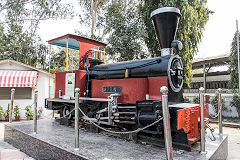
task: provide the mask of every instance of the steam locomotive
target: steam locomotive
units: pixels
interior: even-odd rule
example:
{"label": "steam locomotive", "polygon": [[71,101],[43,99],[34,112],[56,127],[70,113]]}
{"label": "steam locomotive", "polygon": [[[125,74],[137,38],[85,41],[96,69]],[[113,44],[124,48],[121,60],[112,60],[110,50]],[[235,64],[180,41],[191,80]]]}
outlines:
{"label": "steam locomotive", "polygon": [[[74,116],[74,112],[70,112],[74,109],[75,88],[80,88],[80,106],[81,110],[80,117],[81,125],[89,130],[101,132],[97,127],[85,122],[90,121],[94,123],[98,126],[110,128],[114,131],[132,131],[146,126],[153,123],[162,116],[162,108],[160,88],[166,85],[169,89],[168,95],[169,101],[169,109],[173,146],[185,149],[190,151],[192,145],[200,139],[200,109],[199,105],[182,103],[183,101],[182,88],[184,79],[182,59],[173,53],[173,48],[179,51],[182,47],[181,42],[174,39],[178,24],[181,15],[179,9],[172,7],[165,7],[154,10],[151,14],[151,17],[161,49],[161,57],[140,60],[136,60],[111,64],[104,64],[99,55],[94,55],[93,48],[107,46],[104,43],[93,40],[87,38],[70,35],[70,38],[78,40],[80,48],[80,61],[79,70],[75,70],[56,73],[56,77],[55,98],[45,100],[46,109],[59,110],[61,116],[60,123],[65,124],[69,124]],[[163,145],[163,125],[161,121],[152,126],[137,133],[127,135],[125,138],[150,143],[157,145]],[[205,116],[205,121],[207,121],[208,114],[206,111]]]}

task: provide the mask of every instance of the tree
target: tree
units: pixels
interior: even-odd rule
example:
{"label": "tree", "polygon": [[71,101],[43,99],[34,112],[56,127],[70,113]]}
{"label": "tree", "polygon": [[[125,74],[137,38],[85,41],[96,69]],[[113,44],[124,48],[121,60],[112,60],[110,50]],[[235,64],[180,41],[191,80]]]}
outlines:
{"label": "tree", "polygon": [[65,64],[66,60],[66,54],[65,50],[61,49],[61,50],[56,51],[56,53],[52,53],[51,59],[50,64],[51,62],[51,68],[58,69],[62,68],[60,67],[64,67],[66,66],[62,64]]}
{"label": "tree", "polygon": [[238,67],[238,63],[237,46],[237,34],[240,38],[240,34],[236,32],[234,35],[234,36],[231,46],[231,53],[229,58],[230,62],[230,65],[229,70],[231,79],[230,80],[228,84],[228,87],[231,88],[235,89],[239,88],[239,83],[238,72],[239,74]]}
{"label": "tree", "polygon": [[[84,13],[79,15],[80,19],[80,23],[86,24],[87,26],[91,26],[91,35],[86,35],[88,36],[95,39],[103,38],[104,35],[96,35],[96,30],[102,28],[103,18],[102,20],[102,15],[105,9],[105,7],[108,2],[107,0],[79,0],[79,3],[82,8],[84,8]],[[77,31],[81,34],[84,34],[80,31]],[[89,16],[90,15],[92,16]]]}
{"label": "tree", "polygon": [[9,0],[2,0],[0,3],[0,24],[9,24],[14,23],[19,25],[23,25],[24,24],[26,30],[30,32],[34,35],[39,24],[39,22],[44,20],[51,19],[53,19],[72,18],[73,13],[72,11],[73,6],[69,4],[64,4],[59,0],[13,0],[15,1]]}
{"label": "tree", "polygon": [[[61,69],[66,66],[66,51],[65,49],[61,47],[56,47],[58,48],[52,49],[50,60],[51,69]],[[75,70],[79,68],[79,52],[78,50],[70,49],[69,50],[68,54],[69,58],[69,65],[71,70]],[[48,62],[49,62],[48,60],[46,69],[48,69]],[[56,71],[52,71],[53,74]]]}
{"label": "tree", "polygon": [[125,1],[125,4],[121,1],[116,1],[107,7],[107,10],[105,14],[106,21],[106,25],[103,32],[110,33],[108,38],[107,39],[108,45],[107,49],[107,53],[110,55],[112,60],[119,61],[125,61],[135,59],[142,59],[146,57],[148,52],[144,52],[143,45],[144,47],[144,41],[141,34],[143,33],[143,25],[140,17],[138,13],[138,8],[136,7],[136,3],[133,2],[135,1]]}
{"label": "tree", "polygon": [[236,108],[238,112],[239,118],[240,116],[240,96],[238,94],[234,94],[233,99],[232,97],[232,101],[230,101],[230,105],[236,107]]}
{"label": "tree", "polygon": [[[144,42],[141,35],[143,33],[143,29],[141,29],[143,25],[139,16],[138,11],[138,6],[139,2],[135,0],[123,0],[125,1],[115,0],[110,1],[102,0],[79,0],[80,4],[84,10],[84,14],[80,14],[80,22],[90,26],[91,30],[91,36],[87,34],[82,33],[81,31],[77,31],[77,33],[98,40],[102,40],[106,38],[108,43],[107,52],[110,56],[109,58],[113,60],[118,61],[137,59],[141,59],[146,57],[147,53],[148,52],[144,52]],[[96,31],[99,31],[97,35]]]}
{"label": "tree", "polygon": [[150,0],[143,0],[140,5],[140,13],[143,21],[146,28],[146,34],[142,34],[145,42],[149,50],[152,57],[159,56],[161,55],[159,48],[159,45],[156,39],[154,29],[150,20],[150,15],[152,11],[158,8],[170,6],[179,8],[181,12],[182,18],[181,16],[180,22],[178,26],[178,30],[176,35],[176,39],[181,41],[183,44],[183,50],[178,53],[182,58],[185,70],[185,80],[187,85],[189,86],[192,79],[192,74],[191,74],[194,55],[196,55],[198,51],[198,45],[201,40],[203,31],[206,24],[209,18],[209,14],[214,13],[206,7],[207,0],[180,0],[182,1],[174,0],[164,0],[160,1]]}
{"label": "tree", "polygon": [[[135,59],[147,57],[149,56],[149,51],[151,57],[160,56],[159,45],[156,39],[154,29],[150,20],[150,15],[152,11],[160,7],[175,6],[181,10],[182,18],[181,18],[176,38],[177,39],[183,42],[184,48],[179,54],[183,59],[185,70],[186,83],[189,85],[192,78],[192,73],[191,75],[193,57],[198,51],[197,45],[201,40],[204,27],[209,17],[212,12],[206,7],[206,0],[181,0],[183,1],[169,0],[158,1],[150,0],[133,1],[127,0],[122,1],[118,0],[113,0],[109,2],[102,1],[101,7],[98,8],[98,15],[96,28],[103,31],[100,41],[104,35],[108,35],[107,42],[109,43],[108,52],[111,56],[111,59],[115,58],[118,61]],[[86,0],[84,2],[89,14],[90,10],[91,2],[98,2]],[[91,37],[99,40],[96,35]]]}
{"label": "tree", "polygon": [[18,0],[14,1],[10,0],[2,0],[0,3],[0,47],[1,59],[5,59],[7,58],[16,60],[30,65],[35,66],[39,64],[44,68],[46,68],[46,64],[45,62],[47,47],[41,43],[41,39],[36,33],[40,21],[45,20],[52,18],[54,19],[59,18],[71,18],[72,13],[71,6],[67,4],[63,5],[60,0]]}
{"label": "tree", "polygon": [[5,33],[3,30],[3,26],[2,28],[1,26],[2,30],[0,30],[0,47],[1,45],[0,51],[1,55],[0,59],[11,59],[28,64],[29,65],[35,66],[39,63],[43,68],[44,69],[46,65],[45,64],[44,59],[45,61],[45,54],[47,53],[47,49],[45,45],[41,44],[40,38],[29,33],[23,31],[23,26],[14,24],[9,24],[7,29]]}

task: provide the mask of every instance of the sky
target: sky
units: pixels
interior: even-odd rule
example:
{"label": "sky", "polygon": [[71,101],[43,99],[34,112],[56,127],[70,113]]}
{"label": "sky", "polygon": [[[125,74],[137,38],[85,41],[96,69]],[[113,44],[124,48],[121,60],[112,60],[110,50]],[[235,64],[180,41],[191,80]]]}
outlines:
{"label": "sky", "polygon": [[[210,10],[214,11],[206,25],[205,30],[203,33],[203,37],[202,41],[199,46],[199,52],[195,58],[203,58],[218,55],[230,53],[230,49],[232,41],[234,34],[236,31],[236,20],[240,21],[240,4],[240,0],[208,0],[207,6],[208,6]],[[239,29],[240,27],[240,22],[239,23]]]}
{"label": "sky", "polygon": [[[77,2],[77,0],[71,0],[73,4],[74,8],[75,15],[74,18],[70,20],[49,20],[43,21],[41,22],[39,27],[38,32],[43,41],[47,41],[64,35],[67,34],[75,34],[75,29],[79,29],[78,30],[82,29],[87,30],[87,28],[81,26],[81,25],[79,22],[78,16],[76,16],[79,12],[77,11],[81,10],[81,8]],[[68,0],[67,3],[70,3]]]}
{"label": "sky", "polygon": [[[230,48],[233,37],[236,30],[236,20],[239,20],[239,29],[240,27],[240,0],[208,0],[207,5],[210,10],[215,12],[210,16],[209,20],[206,25],[203,34],[202,42],[199,45],[199,51],[195,58],[202,58],[214,56],[224,54],[230,53]],[[51,20],[43,21],[40,25],[39,34],[43,41],[45,41],[64,35],[69,33],[74,34],[74,30],[77,29],[79,30],[82,29],[86,31],[87,29],[79,24],[77,15],[73,20]],[[77,2],[74,6],[78,6]],[[75,8],[76,11],[80,8]]]}

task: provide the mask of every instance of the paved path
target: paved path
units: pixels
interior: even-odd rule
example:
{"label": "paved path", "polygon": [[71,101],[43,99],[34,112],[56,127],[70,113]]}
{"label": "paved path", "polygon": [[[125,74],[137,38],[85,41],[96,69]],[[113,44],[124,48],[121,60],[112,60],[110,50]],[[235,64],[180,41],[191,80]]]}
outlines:
{"label": "paved path", "polygon": [[34,160],[34,159],[28,156],[24,153],[19,151],[19,150],[15,148],[11,145],[5,142],[4,142],[3,138],[4,140],[4,124],[7,122],[0,122],[0,160],[23,160],[24,157],[24,160]]}
{"label": "paved path", "polygon": [[[229,135],[228,138],[228,156],[227,160],[239,160],[240,158],[240,128],[235,128],[223,127],[223,132],[224,134],[228,134]],[[216,124],[210,124],[211,126],[215,128],[215,132],[218,133],[218,125]]]}

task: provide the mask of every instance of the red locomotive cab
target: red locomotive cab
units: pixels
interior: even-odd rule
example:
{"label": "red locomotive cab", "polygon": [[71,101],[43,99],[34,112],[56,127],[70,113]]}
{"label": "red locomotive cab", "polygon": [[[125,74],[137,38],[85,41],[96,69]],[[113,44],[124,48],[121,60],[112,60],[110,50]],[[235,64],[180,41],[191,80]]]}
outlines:
{"label": "red locomotive cab", "polygon": [[[68,59],[66,58],[66,68],[64,72],[57,72],[56,75],[55,96],[55,98],[64,98],[69,99],[74,96],[75,87],[76,88],[80,88],[80,96],[84,96],[84,93],[86,89],[86,70],[84,70],[85,65],[87,65],[87,67],[90,67],[89,63],[89,59],[91,58],[93,59],[98,58],[99,62],[101,59],[101,61],[105,60],[105,50],[106,44],[95,40],[80,36],[69,34],[47,41],[51,45],[55,45],[63,47],[66,47],[66,57],[69,57],[68,56],[68,48],[72,49],[79,50],[79,66],[78,70],[74,70],[70,71],[69,72],[70,68],[68,64]],[[98,50],[102,48],[102,51]]]}
{"label": "red locomotive cab", "polygon": [[[72,70],[74,71],[70,71],[60,72],[56,73],[56,85],[55,94],[55,98],[65,98],[69,99],[72,97],[74,97],[74,94],[75,88],[80,88],[80,96],[84,96],[85,89],[86,85],[86,71],[84,70]],[[63,97],[64,96],[66,97]]]}

